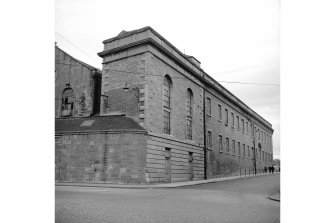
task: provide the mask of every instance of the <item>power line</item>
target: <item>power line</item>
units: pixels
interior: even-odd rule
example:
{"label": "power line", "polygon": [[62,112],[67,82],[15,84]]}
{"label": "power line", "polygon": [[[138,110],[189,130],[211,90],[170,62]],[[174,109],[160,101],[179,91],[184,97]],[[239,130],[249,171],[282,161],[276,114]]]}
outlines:
{"label": "power line", "polygon": [[57,34],[66,41],[79,50],[87,56],[94,60],[95,62],[99,63],[101,63],[97,61],[92,57],[82,50],[77,46],[63,36],[59,33],[56,31],[54,32]]}
{"label": "power line", "polygon": [[[218,81],[216,82],[221,82],[233,84],[242,84],[257,85],[261,85],[276,86],[280,86],[279,84],[265,83],[257,83],[243,82],[239,82],[235,81],[237,82],[229,81]],[[133,74],[139,74],[153,76],[158,76],[162,77],[164,75],[159,75],[144,73],[137,72],[133,72],[118,70],[107,68],[108,69],[104,69],[110,71],[121,72]],[[188,78],[182,77],[176,77],[172,76],[171,78],[175,78],[186,79]]]}

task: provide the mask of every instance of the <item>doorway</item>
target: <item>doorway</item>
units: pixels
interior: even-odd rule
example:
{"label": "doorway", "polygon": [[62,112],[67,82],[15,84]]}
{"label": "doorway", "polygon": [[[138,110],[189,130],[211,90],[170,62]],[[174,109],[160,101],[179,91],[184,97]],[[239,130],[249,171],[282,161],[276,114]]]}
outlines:
{"label": "doorway", "polygon": [[170,148],[166,148],[165,151],[165,182],[170,183],[171,183],[171,150]]}
{"label": "doorway", "polygon": [[194,176],[193,165],[193,153],[191,152],[189,152],[189,180],[192,181],[193,181]]}

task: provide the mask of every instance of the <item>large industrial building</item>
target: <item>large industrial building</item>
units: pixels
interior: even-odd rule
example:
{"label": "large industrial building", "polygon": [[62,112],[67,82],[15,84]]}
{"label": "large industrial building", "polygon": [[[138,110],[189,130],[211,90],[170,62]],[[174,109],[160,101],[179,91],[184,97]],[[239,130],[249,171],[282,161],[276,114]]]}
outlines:
{"label": "large industrial building", "polygon": [[123,31],[117,36],[103,41],[104,49],[98,55],[103,59],[101,71],[70,56],[56,46],[56,98],[55,102],[56,128],[56,181],[78,182],[141,183],[174,182],[204,179],[235,174],[258,171],[271,164],[273,158],[272,137],[273,132],[272,125],[216,81],[201,68],[199,59],[182,53],[151,27],[145,27],[140,29],[127,32]]}

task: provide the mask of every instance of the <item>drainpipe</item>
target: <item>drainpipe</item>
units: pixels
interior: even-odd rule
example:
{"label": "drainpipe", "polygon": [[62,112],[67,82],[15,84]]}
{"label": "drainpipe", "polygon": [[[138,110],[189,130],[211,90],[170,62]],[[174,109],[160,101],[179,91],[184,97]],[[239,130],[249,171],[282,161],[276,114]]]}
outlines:
{"label": "drainpipe", "polygon": [[204,140],[204,179],[207,179],[207,148],[206,131],[206,103],[205,98],[206,100],[205,93],[205,88],[203,88],[203,132],[204,138],[203,136]]}

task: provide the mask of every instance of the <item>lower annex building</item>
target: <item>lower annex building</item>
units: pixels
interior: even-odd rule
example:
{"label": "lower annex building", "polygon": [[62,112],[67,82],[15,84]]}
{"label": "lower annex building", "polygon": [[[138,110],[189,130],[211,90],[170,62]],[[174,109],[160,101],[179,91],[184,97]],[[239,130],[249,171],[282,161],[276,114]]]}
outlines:
{"label": "lower annex building", "polygon": [[85,182],[114,182],[137,183],[174,182],[203,179],[262,170],[266,166],[271,165],[273,158],[272,136],[273,132],[272,125],[212,78],[201,68],[200,63],[196,58],[182,53],[151,27],[146,27],[128,32],[123,31],[117,36],[103,41],[104,46],[103,51],[97,54],[103,59],[102,71],[72,57],[56,46],[56,128],[55,132],[56,154],[56,181]]}

